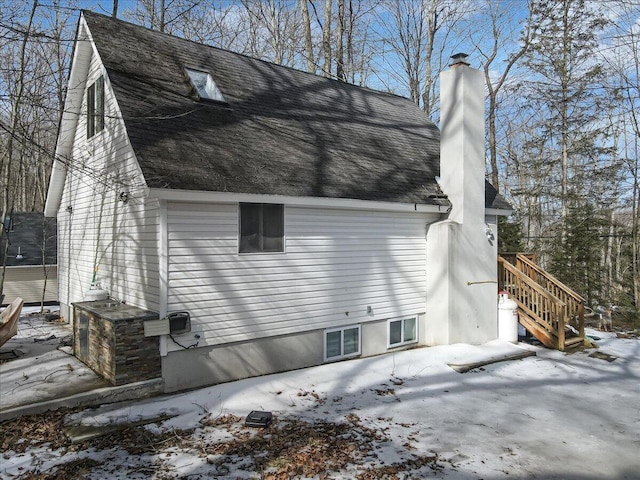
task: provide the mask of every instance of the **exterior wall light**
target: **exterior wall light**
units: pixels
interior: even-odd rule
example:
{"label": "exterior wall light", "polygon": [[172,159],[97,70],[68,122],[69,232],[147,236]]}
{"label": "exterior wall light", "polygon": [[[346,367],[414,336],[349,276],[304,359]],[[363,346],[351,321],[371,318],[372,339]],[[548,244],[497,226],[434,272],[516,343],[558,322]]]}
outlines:
{"label": "exterior wall light", "polygon": [[489,242],[489,243],[493,244],[494,239],[495,241],[495,236],[489,225],[486,225],[486,228],[485,233]]}

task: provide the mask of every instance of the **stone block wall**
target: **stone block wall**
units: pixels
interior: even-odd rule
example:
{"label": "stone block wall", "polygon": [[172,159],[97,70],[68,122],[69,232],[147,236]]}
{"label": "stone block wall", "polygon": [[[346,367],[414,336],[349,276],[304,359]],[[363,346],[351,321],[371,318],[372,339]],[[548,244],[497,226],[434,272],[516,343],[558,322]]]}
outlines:
{"label": "stone block wall", "polygon": [[161,361],[159,351],[159,337],[144,337],[143,319],[139,318],[118,322],[115,329],[115,354],[113,360],[114,365],[113,380],[114,385],[119,385],[161,377]]}
{"label": "stone block wall", "polygon": [[106,318],[98,312],[92,311],[75,304],[74,339],[74,355],[93,370],[115,386],[161,377],[161,363],[159,351],[159,337],[145,337],[143,322],[149,319],[149,315],[133,318]]}

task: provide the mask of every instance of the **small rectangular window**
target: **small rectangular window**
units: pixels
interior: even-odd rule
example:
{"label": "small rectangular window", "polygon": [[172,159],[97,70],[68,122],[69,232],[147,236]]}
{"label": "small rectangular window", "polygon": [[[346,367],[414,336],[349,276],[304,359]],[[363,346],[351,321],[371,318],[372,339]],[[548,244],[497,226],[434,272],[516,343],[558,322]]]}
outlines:
{"label": "small rectangular window", "polygon": [[417,342],[417,318],[415,317],[405,319],[389,321],[389,346],[393,347]]}
{"label": "small rectangular window", "polygon": [[96,107],[95,118],[95,133],[102,131],[104,127],[104,79],[101,75],[95,83],[95,103]]}
{"label": "small rectangular window", "polygon": [[280,204],[241,203],[240,206],[240,232],[239,253],[284,252],[284,206]]}
{"label": "small rectangular window", "polygon": [[104,79],[101,75],[96,81],[87,88],[87,138],[90,138],[104,129]]}
{"label": "small rectangular window", "polygon": [[325,331],[325,360],[335,360],[360,355],[360,325],[342,327]]}
{"label": "small rectangular window", "polygon": [[95,133],[95,84],[93,84],[88,87],[87,92],[87,138],[91,138]]}

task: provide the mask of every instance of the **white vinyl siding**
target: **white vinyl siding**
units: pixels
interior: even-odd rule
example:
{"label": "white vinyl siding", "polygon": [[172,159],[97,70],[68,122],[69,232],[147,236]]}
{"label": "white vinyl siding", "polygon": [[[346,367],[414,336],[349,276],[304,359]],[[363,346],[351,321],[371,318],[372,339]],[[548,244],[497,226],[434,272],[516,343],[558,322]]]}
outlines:
{"label": "white vinyl siding", "polygon": [[[58,271],[60,302],[67,304],[82,301],[91,284],[94,268],[98,268],[96,281],[114,297],[133,305],[157,311],[159,306],[158,267],[158,202],[146,200],[145,184],[127,137],[125,129],[106,76],[104,86],[104,97],[105,116],[104,129],[90,138],[86,138],[87,105],[85,85],[78,85],[85,93],[75,131],[75,136],[69,159],[63,194],[58,214]],[[104,74],[95,55],[91,61],[86,86]],[[118,200],[123,191],[130,198],[126,204]]]}
{"label": "white vinyl siding", "polygon": [[[238,255],[238,204],[203,204],[167,202],[168,298],[167,311],[188,310],[192,317],[192,333],[200,333],[200,345],[212,345],[311,330],[332,328],[424,312],[426,299],[426,255],[425,226],[435,219],[427,214],[308,208],[285,206],[286,254]],[[374,314],[366,313],[369,305]]]}
{"label": "white vinyl siding", "polygon": [[6,267],[3,289],[5,296],[5,302],[9,303],[17,297],[22,297],[25,303],[40,303],[43,299],[43,292],[45,285],[45,269],[46,267],[46,291],[44,295],[44,302],[58,302],[57,266],[49,264],[45,267],[41,265],[31,265],[29,266],[22,266]]}

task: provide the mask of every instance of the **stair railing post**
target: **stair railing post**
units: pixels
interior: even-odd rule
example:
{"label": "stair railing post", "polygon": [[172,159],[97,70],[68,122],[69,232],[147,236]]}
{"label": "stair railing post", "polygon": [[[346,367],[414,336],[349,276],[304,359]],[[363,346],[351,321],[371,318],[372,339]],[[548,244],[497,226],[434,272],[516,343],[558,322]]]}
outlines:
{"label": "stair railing post", "polygon": [[558,325],[558,350],[563,351],[565,350],[565,326],[567,322],[567,308],[565,304],[560,310]]}
{"label": "stair railing post", "polygon": [[585,335],[584,328],[585,330],[584,319],[584,301],[580,301],[578,305],[578,316],[579,336],[584,339],[585,339]]}

